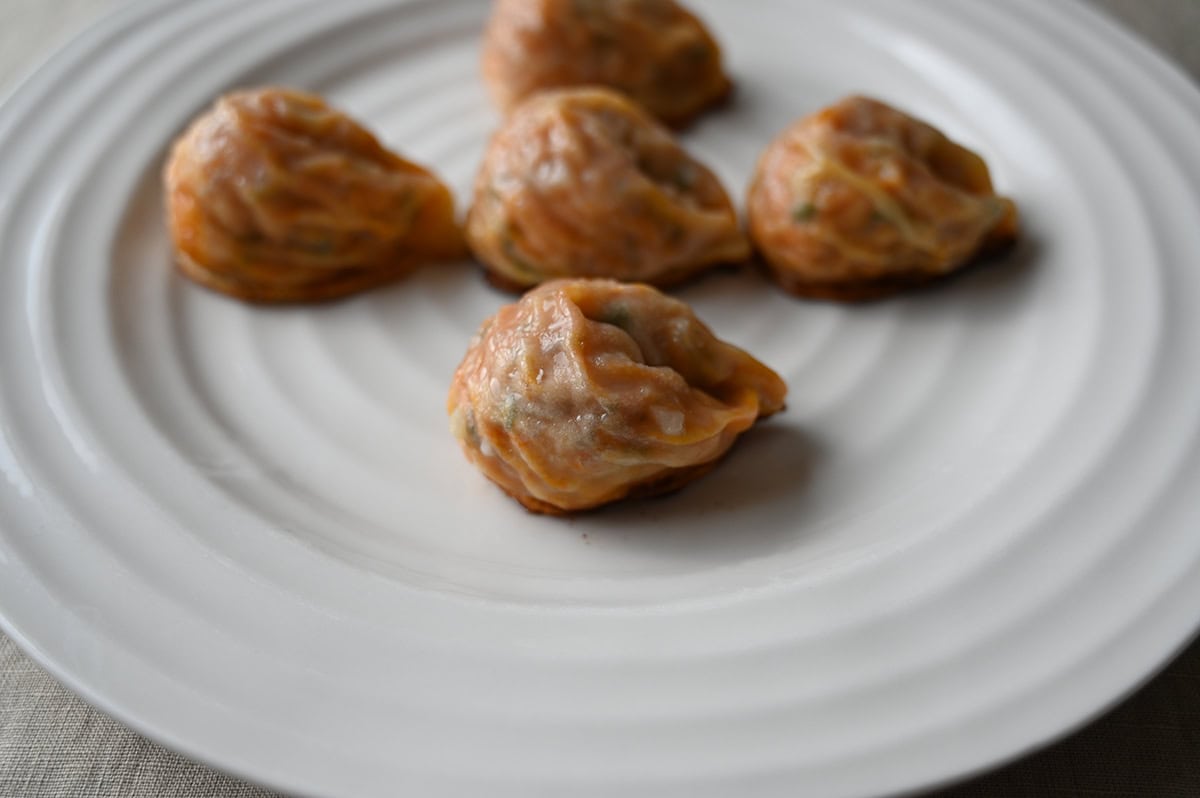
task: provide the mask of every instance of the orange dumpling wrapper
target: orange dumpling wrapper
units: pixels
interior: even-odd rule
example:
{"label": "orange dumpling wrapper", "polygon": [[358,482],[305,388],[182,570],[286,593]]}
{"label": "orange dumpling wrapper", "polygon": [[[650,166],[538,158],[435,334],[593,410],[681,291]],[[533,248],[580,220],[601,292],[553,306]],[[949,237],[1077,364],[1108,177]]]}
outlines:
{"label": "orange dumpling wrapper", "polygon": [[549,89],[590,85],[603,86],[623,92],[671,127],[686,124],[707,108],[724,100],[733,86],[723,67],[721,50],[710,31],[698,17],[675,0],[496,0],[484,35],[482,65],[484,78],[497,104],[507,113],[532,94]]}
{"label": "orange dumpling wrapper", "polygon": [[589,509],[630,496],[647,496],[674,490],[709,471],[752,424],[783,409],[787,387],[779,375],[741,349],[717,339],[686,304],[649,286],[598,279],[548,281],[484,322],[453,377],[447,404],[451,429],[469,460],[513,498],[532,511],[557,514]]}
{"label": "orange dumpling wrapper", "polygon": [[607,89],[589,88],[546,92],[533,97],[515,110],[491,139],[475,182],[473,202],[466,216],[466,241],[495,284],[517,290],[561,277],[602,277],[665,286],[678,283],[717,265],[745,262],[752,252],[729,196],[713,172],[683,149],[670,132],[624,96]]}
{"label": "orange dumpling wrapper", "polygon": [[270,88],[235,92],[221,98],[175,141],[164,172],[168,223],[178,265],[185,274],[205,286],[245,300],[259,302],[300,302],[333,299],[399,278],[423,263],[461,257],[466,251],[455,219],[452,194],[434,174],[388,150],[366,129],[313,94]]}
{"label": "orange dumpling wrapper", "polygon": [[874,99],[854,96],[801,119],[782,132],[762,153],[748,192],[747,211],[751,237],[775,279],[785,289],[799,296],[850,301],[879,298],[950,274],[982,254],[1002,248],[1017,238],[1017,210],[1012,200],[995,194],[986,161],[928,124]]}

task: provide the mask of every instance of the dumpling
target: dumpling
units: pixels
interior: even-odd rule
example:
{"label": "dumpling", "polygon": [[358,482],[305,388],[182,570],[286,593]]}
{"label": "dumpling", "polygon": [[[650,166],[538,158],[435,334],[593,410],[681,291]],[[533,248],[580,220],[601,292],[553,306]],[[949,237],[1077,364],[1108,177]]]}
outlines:
{"label": "dumpling", "polygon": [[434,175],[385,149],[372,134],[313,94],[270,88],[228,94],[198,118],[174,144],[164,173],[169,227],[181,271],[199,283],[240,299],[259,302],[300,302],[332,299],[395,279],[425,262],[462,257],[466,249],[455,221],[452,194]]}
{"label": "dumpling", "polygon": [[533,97],[514,112],[490,142],[475,183],[474,198],[466,220],[467,241],[495,284],[517,290],[557,277],[587,276],[646,282],[659,286],[677,283],[715,265],[746,261],[752,253],[730,198],[714,174],[684,150],[666,130],[625,97],[608,89],[588,88],[547,92]]}
{"label": "dumpling", "polygon": [[855,302],[882,297],[951,273],[981,254],[1012,242],[1018,233],[1015,203],[994,193],[988,167],[980,156],[954,142],[929,125],[883,103],[863,97],[850,97],[794,123],[772,142],[761,157],[748,191],[748,213],[751,237],[780,286],[798,296]]}
{"label": "dumpling", "polygon": [[622,91],[668,125],[682,125],[727,96],[733,85],[723,69],[720,48],[701,20],[673,0],[496,0],[483,42],[483,75],[498,105],[507,112],[535,92],[545,89],[598,84]]}
{"label": "dumpling", "polygon": [[647,496],[674,490],[707,472],[755,420],[782,410],[787,388],[779,376],[747,353],[716,338],[687,305],[648,286],[600,279],[576,279],[546,282],[483,323],[454,376],[448,399],[451,428],[469,459],[505,491],[531,511],[557,514],[591,508],[629,496]]}

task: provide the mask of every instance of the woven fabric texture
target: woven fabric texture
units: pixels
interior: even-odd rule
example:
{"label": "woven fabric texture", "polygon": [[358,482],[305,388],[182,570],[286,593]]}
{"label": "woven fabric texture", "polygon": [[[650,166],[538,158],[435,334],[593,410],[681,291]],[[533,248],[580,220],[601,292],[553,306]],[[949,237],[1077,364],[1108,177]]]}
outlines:
{"label": "woven fabric texture", "polygon": [[[39,669],[8,639],[0,637],[0,794],[4,798],[118,798],[273,798],[278,795],[190,761],[134,733],[85,704]],[[1055,745],[966,783],[928,793],[928,798],[1071,798],[1200,798],[1200,643],[1198,639],[1158,676],[1111,712]]]}
{"label": "woven fabric texture", "polygon": [[0,798],[81,798],[85,796],[124,798],[271,798],[278,794],[255,787],[188,760],[144,738],[92,708],[57,683],[21,652],[11,639],[0,635]]}
{"label": "woven fabric texture", "polygon": [[[0,634],[0,798],[273,798],[278,795],[191,761],[144,738],[92,708],[62,687],[24,655],[11,640]],[[924,794],[925,798],[1200,798],[1200,643],[1195,641],[1163,672],[1113,710],[1057,744],[972,780]],[[101,12],[119,5],[122,0],[0,0],[0,96],[53,46]],[[1090,0],[1147,38],[1200,81],[1200,0]]]}

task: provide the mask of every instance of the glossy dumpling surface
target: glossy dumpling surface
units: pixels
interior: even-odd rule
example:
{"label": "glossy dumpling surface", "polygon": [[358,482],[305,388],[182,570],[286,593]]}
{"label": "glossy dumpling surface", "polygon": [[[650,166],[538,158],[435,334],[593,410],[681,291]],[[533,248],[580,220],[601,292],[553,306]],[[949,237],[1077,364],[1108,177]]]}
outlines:
{"label": "glossy dumpling surface", "polygon": [[173,146],[164,172],[168,221],[178,264],[185,274],[208,287],[245,300],[264,302],[314,301],[335,298],[400,277],[424,262],[458,257],[466,251],[455,224],[452,194],[432,173],[385,149],[369,131],[313,94],[270,88],[229,93],[193,122]]}
{"label": "glossy dumpling surface", "polygon": [[596,84],[622,91],[668,125],[684,124],[705,109],[725,98],[732,86],[724,70],[719,46],[704,24],[676,0],[496,0],[483,43],[483,75],[498,105],[507,112],[538,90]]}
{"label": "glossy dumpling surface", "polygon": [[519,289],[559,277],[586,276],[645,282],[660,286],[677,283],[718,264],[737,263],[749,258],[750,248],[728,194],[712,171],[683,149],[672,134],[625,97],[611,90],[591,88],[547,92],[533,97],[516,109],[491,139],[475,183],[473,202],[467,216],[466,235],[472,250],[498,285]]}
{"label": "glossy dumpling surface", "polygon": [[755,420],[782,410],[787,387],[775,372],[742,350],[717,339],[687,305],[648,286],[593,279],[551,281],[527,293],[520,301],[505,307],[482,325],[454,376],[447,403],[452,429],[468,458],[504,490],[532,511],[558,513],[588,509],[629,496],[649,495],[673,490],[708,471]]}
{"label": "glossy dumpling surface", "polygon": [[770,144],[759,160],[749,191],[747,204],[751,236],[774,277],[786,289],[797,295],[840,300],[860,300],[883,296],[949,274],[982,253],[1010,243],[1018,233],[1015,203],[995,193],[987,165],[979,155],[956,143],[931,126],[881,102],[863,97],[850,97],[794,123]]}

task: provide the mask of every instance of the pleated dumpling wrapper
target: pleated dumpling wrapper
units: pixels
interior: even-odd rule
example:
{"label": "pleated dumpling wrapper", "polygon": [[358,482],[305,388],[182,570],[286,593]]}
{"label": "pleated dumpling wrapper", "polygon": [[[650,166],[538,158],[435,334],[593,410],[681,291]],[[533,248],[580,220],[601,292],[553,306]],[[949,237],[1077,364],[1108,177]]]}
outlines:
{"label": "pleated dumpling wrapper", "polygon": [[473,203],[467,215],[465,236],[493,283],[516,291],[558,277],[601,277],[650,283],[660,287],[677,283],[717,265],[745,262],[752,253],[731,200],[716,176],[680,146],[671,133],[624,96],[606,89],[589,88],[545,92],[519,106],[492,138],[476,179]]}
{"label": "pleated dumpling wrapper", "polygon": [[484,322],[455,373],[447,401],[452,430],[469,459],[488,477],[530,511],[558,514],[589,509],[627,497],[656,495],[674,490],[709,471],[753,422],[783,409],[787,387],[775,372],[739,348],[718,340],[686,304],[649,286],[599,279],[573,279],[545,283]]}
{"label": "pleated dumpling wrapper", "polygon": [[883,297],[952,273],[981,254],[1001,248],[1016,239],[1018,224],[1015,203],[995,193],[988,168],[982,157],[956,143],[931,126],[881,102],[862,97],[850,97],[794,123],[771,143],[760,159],[747,196],[750,234],[774,278],[784,289],[798,296],[858,302]]}
{"label": "pleated dumpling wrapper", "polygon": [[497,104],[507,112],[531,94],[547,89],[588,85],[606,86],[626,93],[664,123],[673,126],[684,125],[706,109],[724,100],[733,86],[724,69],[720,47],[703,22],[675,0],[495,0],[484,37],[482,63],[484,78]]}
{"label": "pleated dumpling wrapper", "polygon": [[269,88],[229,93],[195,121],[174,144],[165,171],[167,217],[179,267],[188,276],[207,287],[244,300],[258,302],[301,302],[329,300],[397,279],[423,263],[465,256],[465,246],[455,222],[452,194],[432,173],[387,150],[370,132],[314,95],[283,89]]}

